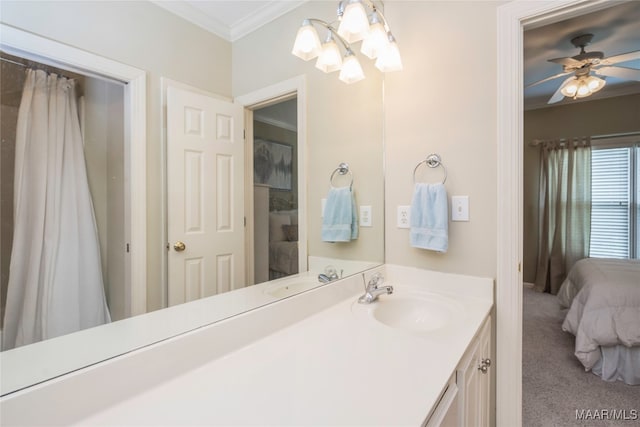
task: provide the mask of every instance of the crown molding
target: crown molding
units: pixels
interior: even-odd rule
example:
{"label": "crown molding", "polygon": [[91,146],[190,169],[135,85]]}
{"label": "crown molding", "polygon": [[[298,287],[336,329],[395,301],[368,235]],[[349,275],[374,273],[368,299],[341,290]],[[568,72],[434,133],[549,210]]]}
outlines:
{"label": "crown molding", "polygon": [[229,27],[217,20],[207,15],[187,2],[181,1],[150,0],[153,4],[166,10],[171,13],[180,17],[200,27],[205,30],[214,34],[228,41],[231,41],[231,33]]}
{"label": "crown molding", "polygon": [[261,27],[294,9],[307,2],[309,0],[281,1],[277,1],[265,2],[264,6],[257,9],[237,22],[228,25],[206,14],[186,1],[175,1],[149,0],[154,4],[230,42],[234,42]]}
{"label": "crown molding", "polygon": [[236,41],[259,28],[276,19],[307,2],[309,0],[297,0],[295,1],[273,1],[268,3],[264,6],[256,10],[242,19],[234,23],[230,28],[230,42]]}

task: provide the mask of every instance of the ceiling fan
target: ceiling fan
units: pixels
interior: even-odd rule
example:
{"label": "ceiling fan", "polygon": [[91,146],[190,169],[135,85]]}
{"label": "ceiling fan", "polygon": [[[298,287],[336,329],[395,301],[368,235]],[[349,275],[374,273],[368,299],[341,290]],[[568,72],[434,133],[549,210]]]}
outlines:
{"label": "ceiling fan", "polygon": [[[563,65],[563,72],[527,85],[526,88],[565,76],[570,75],[558,88],[547,104],[551,104],[561,101],[565,96],[573,99],[587,97],[605,87],[605,77],[615,77],[620,79],[640,81],[640,69],[619,66],[615,64],[640,59],[640,50],[617,55],[605,58],[603,52],[586,52],[585,48],[592,40],[594,34],[584,34],[571,39],[571,43],[581,50],[579,54],[571,57],[555,58],[547,61]],[[604,77],[602,78],[596,77],[594,74]]]}

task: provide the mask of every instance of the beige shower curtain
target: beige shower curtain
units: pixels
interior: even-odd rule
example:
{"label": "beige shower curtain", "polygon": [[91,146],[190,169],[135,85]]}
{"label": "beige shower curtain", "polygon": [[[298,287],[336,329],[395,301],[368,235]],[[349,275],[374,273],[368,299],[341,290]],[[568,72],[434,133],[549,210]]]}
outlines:
{"label": "beige shower curtain", "polygon": [[9,349],[110,322],[103,286],[99,245],[92,202],[89,190],[75,94],[75,81],[39,70],[27,70],[17,123],[14,192],[14,237],[12,249],[2,345],[3,350]]}
{"label": "beige shower curtain", "polygon": [[589,137],[542,142],[540,172],[540,195],[539,204],[540,214],[538,259],[535,283],[535,290],[543,292],[557,293],[567,274],[575,262],[589,255],[591,219],[591,142]]}

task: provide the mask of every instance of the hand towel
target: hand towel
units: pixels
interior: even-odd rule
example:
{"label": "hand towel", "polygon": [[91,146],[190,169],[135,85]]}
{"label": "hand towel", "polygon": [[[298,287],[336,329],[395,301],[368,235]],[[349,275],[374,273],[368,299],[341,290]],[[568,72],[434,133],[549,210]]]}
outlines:
{"label": "hand towel", "polygon": [[411,246],[419,248],[431,250],[444,253],[448,248],[448,198],[444,184],[436,184],[416,183],[414,187],[414,192],[412,200],[410,218],[410,240]]}
{"label": "hand towel", "polygon": [[351,187],[341,187],[339,188],[332,188],[329,192],[324,211],[321,236],[323,241],[330,242],[347,242],[358,238],[358,226],[355,199]]}

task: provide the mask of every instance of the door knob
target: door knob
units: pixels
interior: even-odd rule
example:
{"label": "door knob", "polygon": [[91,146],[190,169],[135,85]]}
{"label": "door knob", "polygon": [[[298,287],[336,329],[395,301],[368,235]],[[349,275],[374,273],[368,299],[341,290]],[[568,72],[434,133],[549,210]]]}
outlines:
{"label": "door knob", "polygon": [[183,242],[179,241],[173,245],[175,251],[176,251],[180,252],[185,250],[186,249],[186,245]]}

